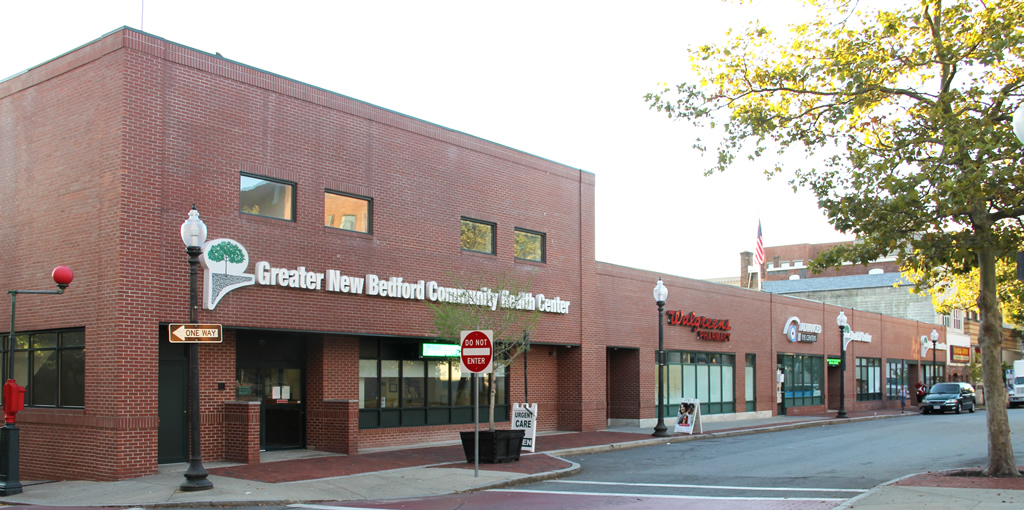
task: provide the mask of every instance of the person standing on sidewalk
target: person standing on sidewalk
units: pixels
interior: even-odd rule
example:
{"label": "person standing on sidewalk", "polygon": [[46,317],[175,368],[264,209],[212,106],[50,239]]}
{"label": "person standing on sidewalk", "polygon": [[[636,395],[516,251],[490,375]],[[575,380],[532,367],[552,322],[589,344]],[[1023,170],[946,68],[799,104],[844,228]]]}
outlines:
{"label": "person standing on sidewalk", "polygon": [[899,395],[901,407],[901,414],[903,414],[905,410],[906,406],[906,401],[909,396],[909,392],[907,386],[903,385],[899,391]]}
{"label": "person standing on sidewalk", "polygon": [[915,385],[916,390],[917,400],[917,404],[920,405],[923,398],[927,392],[927,388],[919,381]]}

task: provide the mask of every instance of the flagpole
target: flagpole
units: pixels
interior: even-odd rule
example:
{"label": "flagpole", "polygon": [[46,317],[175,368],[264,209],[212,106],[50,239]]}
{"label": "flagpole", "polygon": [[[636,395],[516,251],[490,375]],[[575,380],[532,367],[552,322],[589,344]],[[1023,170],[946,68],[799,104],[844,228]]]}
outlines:
{"label": "flagpole", "polygon": [[761,222],[759,218],[758,223],[758,227],[756,243],[755,257],[755,261],[757,268],[757,290],[762,291],[762,273],[765,261]]}

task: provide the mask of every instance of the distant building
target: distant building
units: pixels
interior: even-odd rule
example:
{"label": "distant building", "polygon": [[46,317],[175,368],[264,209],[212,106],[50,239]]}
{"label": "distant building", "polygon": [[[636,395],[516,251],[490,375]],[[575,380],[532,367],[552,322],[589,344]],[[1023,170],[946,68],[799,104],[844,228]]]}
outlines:
{"label": "distant building", "polygon": [[[949,346],[945,353],[949,362],[949,378],[953,380],[967,380],[970,360],[977,355],[979,320],[977,313],[954,310],[949,314],[940,314],[936,312],[930,296],[911,293],[914,284],[902,276],[894,256],[882,258],[867,264],[845,264],[816,273],[809,268],[809,262],[821,252],[845,243],[800,244],[783,246],[765,247],[765,265],[760,269],[752,265],[753,257],[751,252],[741,252],[741,286],[758,289],[758,277],[763,276],[760,287],[763,292],[794,297],[928,323],[946,325]],[[1007,363],[1024,358],[1020,339],[1012,325],[1004,324],[1003,333],[1002,360]]]}

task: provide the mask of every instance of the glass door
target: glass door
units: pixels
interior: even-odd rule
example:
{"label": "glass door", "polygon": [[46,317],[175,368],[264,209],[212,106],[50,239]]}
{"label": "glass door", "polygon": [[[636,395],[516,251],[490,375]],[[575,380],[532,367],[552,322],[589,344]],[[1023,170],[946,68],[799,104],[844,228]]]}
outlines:
{"label": "glass door", "polygon": [[297,368],[244,368],[239,370],[236,395],[238,400],[249,401],[259,401],[261,405],[261,450],[275,450],[305,447],[304,440],[304,408],[302,383],[303,379],[302,370]]}

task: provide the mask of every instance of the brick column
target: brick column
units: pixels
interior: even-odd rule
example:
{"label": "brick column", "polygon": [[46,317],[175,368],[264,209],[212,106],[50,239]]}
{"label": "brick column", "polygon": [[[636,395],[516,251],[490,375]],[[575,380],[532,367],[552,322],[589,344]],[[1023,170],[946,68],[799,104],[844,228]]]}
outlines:
{"label": "brick column", "polygon": [[225,425],[225,461],[249,464],[260,464],[260,401],[229,401],[224,403]]}
{"label": "brick column", "polygon": [[325,399],[321,418],[323,424],[324,432],[320,449],[330,452],[351,455],[357,454],[359,449],[358,440],[359,424],[358,426],[359,404],[358,400],[352,399]]}

